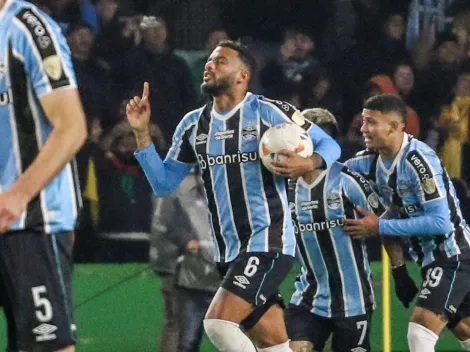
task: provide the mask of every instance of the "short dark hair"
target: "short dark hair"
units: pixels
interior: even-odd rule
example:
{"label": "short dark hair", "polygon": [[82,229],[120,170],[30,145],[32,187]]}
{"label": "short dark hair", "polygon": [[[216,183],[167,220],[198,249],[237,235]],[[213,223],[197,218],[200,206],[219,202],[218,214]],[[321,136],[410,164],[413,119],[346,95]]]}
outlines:
{"label": "short dark hair", "polygon": [[402,120],[406,125],[407,119],[407,106],[400,97],[390,94],[381,94],[370,98],[364,103],[363,108],[365,109],[378,111],[382,113],[390,113],[394,112],[398,114],[402,119]]}
{"label": "short dark hair", "polygon": [[219,47],[229,48],[238,52],[239,56],[242,61],[248,68],[251,74],[253,74],[256,70],[256,61],[254,57],[251,53],[248,48],[239,41],[228,40],[224,40],[219,43],[218,46]]}

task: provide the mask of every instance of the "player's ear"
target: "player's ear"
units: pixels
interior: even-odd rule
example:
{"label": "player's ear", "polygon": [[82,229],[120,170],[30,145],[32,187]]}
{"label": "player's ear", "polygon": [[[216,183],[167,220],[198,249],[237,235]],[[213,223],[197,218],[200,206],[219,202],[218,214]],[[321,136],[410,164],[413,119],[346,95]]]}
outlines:
{"label": "player's ear", "polygon": [[238,83],[248,83],[251,77],[249,70],[243,67],[240,71],[238,75]]}
{"label": "player's ear", "polygon": [[402,129],[402,123],[396,120],[392,120],[390,123],[390,132],[395,132]]}

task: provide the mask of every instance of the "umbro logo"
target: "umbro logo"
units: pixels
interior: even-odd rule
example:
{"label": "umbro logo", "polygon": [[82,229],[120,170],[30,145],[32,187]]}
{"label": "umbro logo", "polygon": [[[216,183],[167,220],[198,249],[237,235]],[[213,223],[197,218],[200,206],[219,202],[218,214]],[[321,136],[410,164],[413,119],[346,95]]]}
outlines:
{"label": "umbro logo", "polygon": [[233,277],[236,279],[233,281],[233,285],[234,284],[242,288],[242,289],[246,289],[246,285],[249,285],[250,283],[250,281],[244,276],[243,276],[239,275],[241,276],[237,276]]}
{"label": "umbro logo", "polygon": [[43,323],[32,330],[33,333],[37,335],[36,337],[36,341],[40,342],[44,341],[48,341],[56,339],[56,335],[52,333],[57,330],[57,327],[53,325],[49,324]]}
{"label": "umbro logo", "polygon": [[204,134],[200,134],[196,136],[196,145],[205,144],[207,142],[208,136],[209,135]]}
{"label": "umbro logo", "polygon": [[427,297],[427,295],[431,294],[431,290],[430,292],[427,288],[423,288],[425,289],[421,290],[419,297],[420,298],[426,299]]}
{"label": "umbro logo", "polygon": [[451,313],[455,314],[457,311],[456,307],[454,305],[450,305],[448,308],[448,309]]}
{"label": "umbro logo", "polygon": [[351,348],[351,352],[367,352],[367,350],[361,347],[356,347],[352,349]]}

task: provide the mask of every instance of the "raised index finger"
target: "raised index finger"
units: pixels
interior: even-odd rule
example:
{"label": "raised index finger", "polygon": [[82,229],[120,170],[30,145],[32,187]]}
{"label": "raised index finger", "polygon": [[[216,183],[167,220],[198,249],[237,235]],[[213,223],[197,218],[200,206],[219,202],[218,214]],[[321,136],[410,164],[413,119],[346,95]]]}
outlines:
{"label": "raised index finger", "polygon": [[148,98],[149,92],[149,84],[148,82],[144,82],[143,92],[142,95],[142,99],[147,98]]}

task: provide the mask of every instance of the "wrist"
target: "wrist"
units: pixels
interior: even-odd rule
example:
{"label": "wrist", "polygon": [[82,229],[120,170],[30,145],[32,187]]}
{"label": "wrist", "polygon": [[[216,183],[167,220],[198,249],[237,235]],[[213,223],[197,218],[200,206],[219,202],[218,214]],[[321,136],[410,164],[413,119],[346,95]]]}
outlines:
{"label": "wrist", "polygon": [[147,129],[140,131],[134,130],[134,135],[136,139],[138,149],[140,150],[144,149],[153,143],[151,138],[149,129],[147,127]]}

